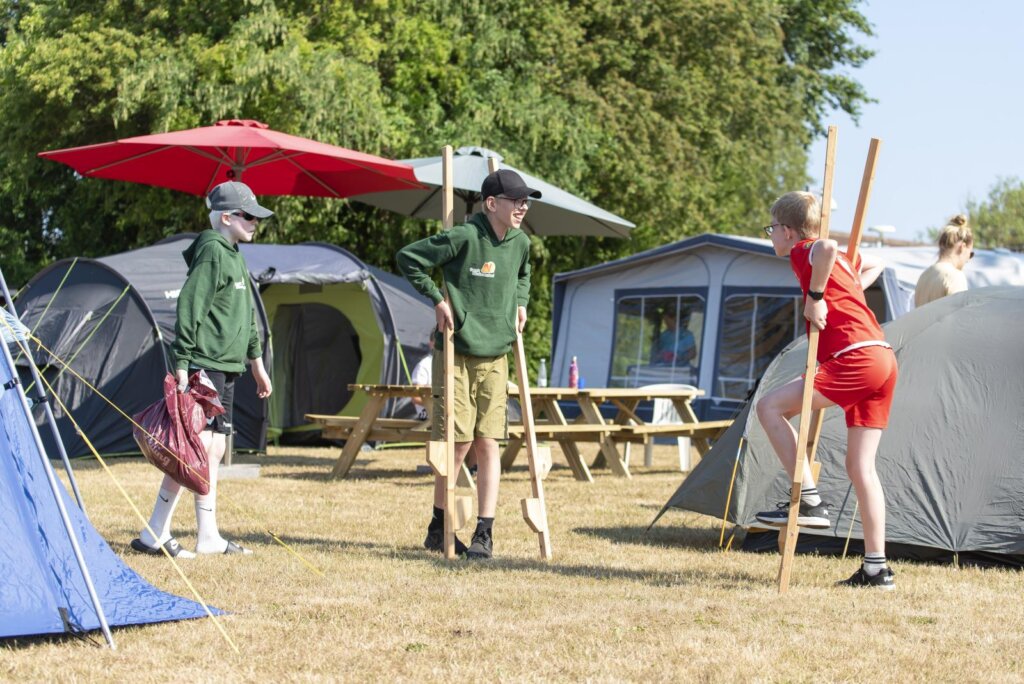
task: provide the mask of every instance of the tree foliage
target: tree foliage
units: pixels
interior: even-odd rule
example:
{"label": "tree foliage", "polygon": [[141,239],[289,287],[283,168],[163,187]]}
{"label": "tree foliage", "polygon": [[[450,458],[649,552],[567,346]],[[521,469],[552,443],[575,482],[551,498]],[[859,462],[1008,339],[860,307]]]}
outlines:
{"label": "tree foliage", "polygon": [[[528,346],[540,356],[550,339],[550,278],[554,274],[706,231],[752,233],[774,195],[805,183],[806,150],[831,106],[856,114],[867,94],[844,70],[860,66],[871,54],[855,41],[871,30],[853,0],[527,0],[34,0],[6,0],[0,39],[0,239],[5,273],[16,284],[46,263],[66,255],[100,255],[150,243],[167,234],[204,227],[202,202],[169,191],[120,182],[78,178],[66,167],[36,158],[36,152],[201,125],[227,118],[253,118],[283,131],[393,158],[434,156],[442,144],[479,145],[499,151],[507,161],[639,224],[631,239],[534,238],[535,281]],[[317,239],[342,245],[375,265],[391,269],[396,248],[439,228],[352,203],[314,198],[270,198],[278,217],[259,239],[286,243]]]}
{"label": "tree foliage", "polygon": [[1016,178],[1001,178],[992,187],[987,198],[980,201],[969,200],[967,204],[967,210],[976,244],[981,247],[992,248],[1004,247],[1017,251],[1024,251],[1024,182]]}

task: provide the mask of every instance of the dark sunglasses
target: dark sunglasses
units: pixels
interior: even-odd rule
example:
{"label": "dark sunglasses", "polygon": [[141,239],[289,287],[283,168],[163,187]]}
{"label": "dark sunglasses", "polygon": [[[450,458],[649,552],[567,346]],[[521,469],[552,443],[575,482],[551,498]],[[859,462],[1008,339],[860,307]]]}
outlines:
{"label": "dark sunglasses", "polygon": [[241,217],[247,221],[253,223],[258,223],[262,220],[260,218],[243,211],[230,212],[235,216]]}
{"label": "dark sunglasses", "polygon": [[771,237],[774,231],[775,227],[786,225],[784,224],[775,223],[763,227],[764,233],[769,237]]}

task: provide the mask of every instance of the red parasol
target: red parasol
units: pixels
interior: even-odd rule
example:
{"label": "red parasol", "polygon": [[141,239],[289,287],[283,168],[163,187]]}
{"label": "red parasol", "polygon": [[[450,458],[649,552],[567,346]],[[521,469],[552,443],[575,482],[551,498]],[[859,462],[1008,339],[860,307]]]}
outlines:
{"label": "red parasol", "polygon": [[202,196],[219,183],[229,180],[243,181],[258,195],[320,196],[341,198],[364,193],[425,188],[416,179],[411,165],[271,130],[266,124],[252,120],[222,120],[213,126],[128,138],[111,142],[39,153],[41,157],[68,164],[83,176],[121,180],[168,188]]}

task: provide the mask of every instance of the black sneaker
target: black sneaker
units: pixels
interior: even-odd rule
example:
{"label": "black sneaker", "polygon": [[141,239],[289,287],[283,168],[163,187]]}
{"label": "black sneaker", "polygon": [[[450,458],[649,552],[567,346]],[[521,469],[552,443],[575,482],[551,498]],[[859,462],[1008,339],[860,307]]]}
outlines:
{"label": "black sneaker", "polygon": [[491,528],[483,528],[476,531],[473,536],[471,545],[466,551],[467,558],[474,559],[490,559],[492,556],[492,549],[493,545]]}
{"label": "black sneaker", "polygon": [[888,566],[874,576],[870,576],[866,574],[862,565],[858,569],[849,579],[837,582],[837,586],[860,587],[871,587],[886,591],[891,591],[895,589],[894,573]]}
{"label": "black sneaker", "polygon": [[[428,550],[443,553],[444,551],[444,532],[443,528],[436,530],[428,527],[428,531],[424,543],[424,548]],[[466,545],[455,536],[454,542],[456,555],[463,555],[467,550]]]}
{"label": "black sneaker", "polygon": [[[801,500],[797,524],[801,527],[813,529],[827,529],[831,526],[830,522],[828,504],[823,502],[813,507]],[[785,527],[787,523],[789,514],[789,501],[779,503],[775,511],[760,512],[755,515],[757,521],[765,525],[776,527]]]}

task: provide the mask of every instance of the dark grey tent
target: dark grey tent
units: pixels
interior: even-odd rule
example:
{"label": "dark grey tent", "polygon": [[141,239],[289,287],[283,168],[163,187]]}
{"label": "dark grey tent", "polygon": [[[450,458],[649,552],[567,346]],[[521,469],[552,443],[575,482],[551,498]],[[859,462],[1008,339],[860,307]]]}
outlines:
{"label": "dark grey tent", "polygon": [[[887,554],[922,559],[952,559],[956,553],[961,563],[1024,565],[1024,431],[1022,425],[1024,350],[1024,287],[980,288],[941,299],[884,326],[886,337],[896,350],[900,371],[889,425],[880,444],[877,467],[887,494]],[[789,498],[789,483],[759,423],[748,406],[671,497],[654,522],[669,508],[679,508],[722,518],[744,527],[755,525],[755,514]],[[827,410],[818,453],[822,465],[818,488],[837,513],[832,530],[802,532],[800,550],[841,551],[852,524],[853,550],[862,539],[859,518],[854,518],[855,496],[844,470],[846,427],[841,409]],[[789,346],[767,369],[752,402],[768,391],[801,374],[806,360],[806,337]],[[775,548],[776,533],[749,535],[745,548]],[[728,510],[725,506],[734,469],[736,474]]]}
{"label": "dark grey tent", "polygon": [[[330,245],[244,245],[244,251],[251,274],[261,276],[260,288],[282,317],[271,322],[254,283],[253,291],[257,317],[265,342],[265,361],[273,376],[277,401],[288,398],[284,428],[298,427],[304,412],[331,413],[356,410],[346,387],[351,382],[399,382],[404,377],[397,339],[406,343],[407,363],[412,364],[426,353],[426,342],[433,316],[430,306],[399,278],[372,269],[348,253]],[[195,236],[185,233],[167,238],[156,245],[98,259],[62,260],[42,270],[20,292],[15,303],[22,320],[46,345],[128,414],[136,413],[160,397],[162,378],[171,367],[169,345],[173,341],[176,300],[188,270],[181,254]],[[101,453],[138,453],[128,421],[71,375],[52,365],[46,372],[56,380],[55,389]],[[268,403],[257,399],[251,373],[240,376],[235,405],[236,448],[265,450],[268,428]],[[90,453],[67,419],[58,412],[58,425],[69,455],[80,456]],[[332,303],[311,307],[328,282],[347,304],[361,313],[349,316]],[[268,334],[273,327],[279,334],[282,371],[275,374]],[[50,360],[41,350],[34,355],[41,366]],[[298,391],[289,385],[294,372],[299,373]],[[362,362],[353,368],[351,358],[360,357]]]}
{"label": "dark grey tent", "polygon": [[[172,368],[169,346],[174,337],[175,310],[178,293],[188,273],[182,254],[190,239],[168,239],[153,246],[97,259],[63,259],[43,269],[17,294],[16,307],[21,319],[47,347],[130,416],[138,412],[161,397],[163,376]],[[100,454],[138,453],[127,419],[33,344],[34,358]],[[266,410],[260,405],[236,407],[236,446],[245,449],[265,449]],[[69,456],[87,456],[90,452],[60,408],[53,406],[60,432]],[[258,323],[265,343],[268,329],[262,304],[252,287]],[[250,374],[239,379],[238,394],[245,395],[256,392]],[[47,440],[47,452],[57,453]]]}

